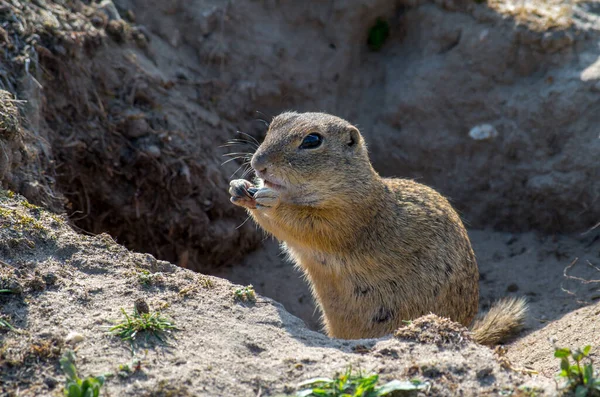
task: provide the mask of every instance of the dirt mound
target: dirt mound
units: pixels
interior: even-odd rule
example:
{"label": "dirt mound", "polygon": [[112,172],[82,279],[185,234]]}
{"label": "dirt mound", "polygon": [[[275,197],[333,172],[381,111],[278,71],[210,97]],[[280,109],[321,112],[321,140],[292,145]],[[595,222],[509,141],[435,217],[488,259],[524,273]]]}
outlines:
{"label": "dirt mound", "polygon": [[562,348],[567,347],[573,349],[582,348],[588,345],[592,346],[590,356],[596,363],[600,357],[600,347],[597,343],[600,339],[600,330],[598,323],[600,316],[600,304],[596,303],[569,313],[562,318],[537,331],[531,333],[515,342],[510,348],[507,355],[511,360],[518,365],[534,369],[550,380],[556,375],[556,360],[552,355],[556,347]]}
{"label": "dirt mound", "polygon": [[402,340],[408,340],[430,344],[455,346],[464,344],[472,340],[470,333],[465,327],[448,319],[439,317],[433,313],[410,322],[406,326],[399,329],[393,335]]}
{"label": "dirt mound", "polygon": [[[69,348],[76,350],[79,377],[105,375],[107,380],[102,390],[105,395],[134,396],[176,395],[181,396],[270,396],[294,393],[300,381],[344,372],[349,365],[380,376],[382,381],[417,379],[428,385],[429,395],[442,396],[465,395],[472,396],[501,391],[515,395],[526,387],[553,390],[551,383],[529,379],[501,367],[489,349],[465,340],[462,346],[449,350],[430,344],[402,342],[395,338],[353,341],[335,340],[309,330],[278,303],[258,295],[253,303],[234,300],[235,285],[223,280],[200,275],[147,255],[129,252],[106,235],[86,237],[72,231],[63,220],[4,192],[0,198],[1,224],[0,233],[0,288],[11,290],[0,294],[3,318],[13,329],[0,325],[0,394],[8,396],[60,395],[65,382],[65,376],[57,362]],[[152,313],[157,313],[176,328],[163,343],[142,333],[133,345],[108,332],[110,327],[125,320],[122,309],[134,319],[133,307],[142,298]]]}

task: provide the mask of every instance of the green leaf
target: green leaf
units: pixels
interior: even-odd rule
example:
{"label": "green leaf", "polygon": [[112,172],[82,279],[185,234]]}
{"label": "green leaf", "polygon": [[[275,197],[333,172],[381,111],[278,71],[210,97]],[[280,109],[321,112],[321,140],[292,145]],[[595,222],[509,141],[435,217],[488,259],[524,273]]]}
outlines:
{"label": "green leaf", "polygon": [[561,367],[560,365],[561,370],[566,371],[567,377],[569,373],[569,361],[567,357],[562,357],[561,360]]}
{"label": "green leaf", "polygon": [[385,42],[389,36],[390,32],[390,27],[388,22],[380,18],[378,18],[374,26],[369,29],[367,43],[370,49],[374,51],[380,50]]}
{"label": "green leaf", "polygon": [[83,397],[94,397],[94,390],[91,388],[86,388],[84,392]]}
{"label": "green leaf", "polygon": [[308,395],[311,396],[322,397],[326,397],[330,394],[328,392],[322,389],[312,389],[312,393]]}
{"label": "green leaf", "polygon": [[592,364],[588,364],[584,366],[583,376],[585,385],[591,385],[593,382],[593,368]]}
{"label": "green leaf", "polygon": [[588,345],[583,348],[583,354],[586,356],[588,356],[591,349],[591,345]]}
{"label": "green leaf", "polygon": [[301,388],[307,386],[319,384],[324,383],[333,383],[334,381],[333,379],[324,377],[320,377],[318,378],[313,378],[302,382],[297,385],[298,388]]}
{"label": "green leaf", "polygon": [[78,384],[74,383],[69,383],[71,384],[68,384],[65,390],[65,396],[72,397],[82,397],[81,390],[81,389]]}
{"label": "green leaf", "polygon": [[555,350],[554,356],[557,358],[563,358],[568,357],[571,352],[570,353],[570,349],[566,348],[561,348],[563,349],[559,349]]}
{"label": "green leaf", "polygon": [[588,394],[588,389],[585,387],[581,385],[578,385],[575,391],[575,397],[586,397]]}
{"label": "green leaf", "polygon": [[74,364],[75,360],[75,356],[72,350],[68,350],[59,361],[60,365],[68,380],[78,380],[77,375],[76,368]]}
{"label": "green leaf", "polygon": [[581,350],[577,349],[572,355],[575,361],[579,362],[580,361],[581,361],[584,355],[584,354]]}
{"label": "green leaf", "polygon": [[86,397],[93,397],[96,395],[95,390],[95,382],[96,382],[94,378],[87,378],[83,381],[82,386],[83,396]]}
{"label": "green leaf", "polygon": [[378,396],[382,396],[386,395],[395,391],[402,391],[421,390],[425,389],[428,385],[424,383],[416,384],[410,381],[402,381],[394,380],[389,382],[382,386],[376,389]]}
{"label": "green leaf", "polygon": [[564,369],[560,371],[559,376],[564,378],[568,378],[568,370],[564,370]]}

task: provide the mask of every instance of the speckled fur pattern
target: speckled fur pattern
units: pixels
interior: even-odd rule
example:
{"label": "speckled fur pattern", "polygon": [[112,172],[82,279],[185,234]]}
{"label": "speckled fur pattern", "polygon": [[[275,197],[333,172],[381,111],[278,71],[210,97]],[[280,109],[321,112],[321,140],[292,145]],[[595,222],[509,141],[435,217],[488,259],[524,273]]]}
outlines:
{"label": "speckled fur pattern", "polygon": [[[265,140],[253,156],[252,165],[259,176],[256,200],[243,197],[239,190],[252,185],[247,180],[232,181],[232,202],[246,207],[253,218],[263,229],[281,241],[288,255],[305,274],[323,316],[323,322],[328,336],[349,339],[379,337],[393,332],[407,321],[433,312],[467,326],[471,324],[478,310],[478,268],[467,233],[458,215],[446,199],[434,190],[411,180],[381,178],[371,165],[363,138],[355,127],[340,118],[322,113],[290,113],[279,114],[272,122]],[[303,149],[299,147],[303,137],[311,133],[319,133],[324,141],[317,149]],[[261,189],[269,189],[265,194],[271,199],[264,206],[260,205]],[[487,326],[503,334],[503,326],[487,322]],[[489,340],[475,332],[475,339]],[[511,324],[523,321],[516,318]],[[501,314],[496,320],[503,321]]]}

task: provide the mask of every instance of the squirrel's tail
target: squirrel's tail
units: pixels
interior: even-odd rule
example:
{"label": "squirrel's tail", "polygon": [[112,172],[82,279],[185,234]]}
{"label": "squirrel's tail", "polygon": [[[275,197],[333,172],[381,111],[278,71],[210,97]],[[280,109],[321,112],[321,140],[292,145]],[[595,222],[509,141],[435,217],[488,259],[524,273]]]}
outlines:
{"label": "squirrel's tail", "polygon": [[487,313],[480,314],[474,322],[471,328],[474,340],[481,344],[491,346],[501,342],[513,335],[522,328],[527,311],[527,301],[523,298],[505,298],[495,303]]}

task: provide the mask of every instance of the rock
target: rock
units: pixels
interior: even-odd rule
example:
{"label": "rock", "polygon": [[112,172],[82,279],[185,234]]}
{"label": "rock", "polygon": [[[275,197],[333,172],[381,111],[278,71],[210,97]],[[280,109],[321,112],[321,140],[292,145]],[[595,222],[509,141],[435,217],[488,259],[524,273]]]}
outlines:
{"label": "rock", "polygon": [[44,383],[47,385],[50,390],[53,390],[58,384],[59,383],[57,379],[53,377],[48,377],[44,379]]}
{"label": "rock", "polygon": [[142,151],[149,156],[153,158],[159,158],[161,155],[161,150],[158,146],[154,145],[147,145],[143,147],[142,146]]}
{"label": "rock", "polygon": [[112,0],[103,0],[97,5],[98,9],[104,12],[110,21],[117,20],[121,20],[121,17],[117,9]]}
{"label": "rock", "polygon": [[80,343],[85,340],[85,336],[84,335],[80,333],[75,331],[71,331],[65,338],[65,342],[68,344],[73,345]]}
{"label": "rock", "polygon": [[147,121],[143,116],[139,117],[133,117],[127,120],[124,131],[125,135],[130,138],[138,138],[149,134],[151,131]]}
{"label": "rock", "polygon": [[490,376],[493,372],[493,368],[491,367],[486,367],[477,371],[476,376],[479,380],[480,379]]}
{"label": "rock", "polygon": [[148,304],[143,298],[140,298],[136,299],[134,304],[136,312],[140,314],[146,314],[150,313],[150,309]]}
{"label": "rock", "polygon": [[494,138],[498,136],[498,132],[492,125],[488,124],[483,124],[472,128],[469,132],[470,137],[475,140],[486,140]]}
{"label": "rock", "polygon": [[52,272],[45,273],[42,277],[47,286],[51,286],[55,284],[58,279],[57,275],[56,274]]}

